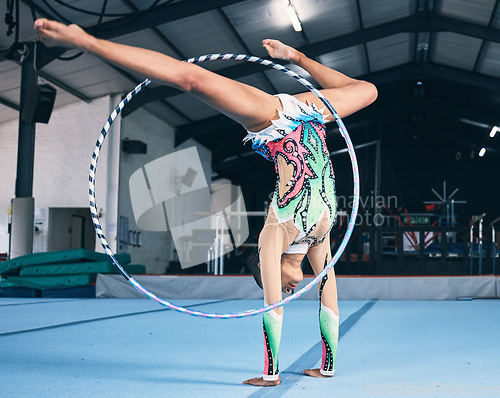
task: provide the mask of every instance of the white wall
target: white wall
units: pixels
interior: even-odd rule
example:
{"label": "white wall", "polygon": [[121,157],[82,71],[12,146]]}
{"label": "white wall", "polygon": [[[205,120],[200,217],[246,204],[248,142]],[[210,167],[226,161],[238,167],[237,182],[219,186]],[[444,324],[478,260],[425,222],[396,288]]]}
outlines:
{"label": "white wall", "polygon": [[122,247],[119,251],[126,251],[130,253],[133,263],[145,265],[147,273],[164,274],[169,262],[172,242],[170,232],[159,232],[143,231],[138,228],[135,222],[130,198],[129,183],[130,176],[139,168],[154,160],[172,152],[174,148],[175,138],[175,130],[166,123],[143,108],[139,108],[121,121],[121,139],[139,140],[147,144],[147,154],[127,154],[122,151],[120,155],[119,211],[119,215],[127,217],[130,230],[140,231],[143,245],[139,247],[132,246]]}
{"label": "white wall", "polygon": [[[80,103],[54,110],[48,125],[37,124],[35,151],[33,194],[35,201],[37,230],[34,247],[35,251],[47,251],[50,229],[48,208],[88,208],[88,178],[91,156],[101,129],[119,98],[115,97],[103,97],[88,104]],[[174,151],[175,130],[163,121],[146,110],[141,108],[122,120],[117,121],[108,135],[99,156],[96,177],[96,207],[103,212],[100,220],[111,248],[116,245],[116,223],[119,216],[128,217],[130,229],[139,231],[135,223],[130,200],[129,179],[132,173],[149,162]],[[8,252],[7,209],[10,201],[15,195],[15,185],[17,158],[18,120],[0,124],[0,252]],[[141,231],[143,246],[125,248],[131,255],[133,263],[146,265],[148,273],[164,273],[171,257],[171,232],[155,232]],[[128,154],[120,150],[120,142],[125,138],[140,140],[147,143],[148,155]],[[118,204],[116,209],[116,199],[109,197],[118,192]],[[97,239],[96,249],[100,251],[100,244]],[[119,161],[119,174],[115,171]]]}
{"label": "white wall", "polygon": [[10,204],[10,200],[14,197],[15,185],[17,154],[17,144],[18,138],[17,129],[18,125],[16,120],[15,122],[0,124],[0,253],[8,252],[9,245],[8,242],[8,233],[7,229],[8,221],[8,216]]}
{"label": "white wall", "polygon": [[[87,103],[78,103],[54,110],[48,124],[37,124],[36,130],[33,194],[36,209],[46,209],[50,207],[88,207],[88,179],[90,160],[98,136],[111,111],[112,105],[108,96]],[[7,209],[11,199],[15,196],[15,185],[17,161],[18,120],[0,124],[0,252],[8,252]],[[98,208],[105,207],[106,200],[107,174],[107,150],[102,150],[99,159],[96,192]],[[37,247],[47,248],[43,240]],[[49,227],[45,219],[44,232]],[[41,211],[36,214],[47,214],[47,212]]]}

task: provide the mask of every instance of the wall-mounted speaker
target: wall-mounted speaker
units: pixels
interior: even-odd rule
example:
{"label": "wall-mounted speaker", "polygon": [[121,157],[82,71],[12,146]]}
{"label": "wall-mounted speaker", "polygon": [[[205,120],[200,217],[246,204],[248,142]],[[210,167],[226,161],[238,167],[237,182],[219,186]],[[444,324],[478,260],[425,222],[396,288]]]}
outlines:
{"label": "wall-mounted speaker", "polygon": [[21,113],[21,119],[28,123],[36,123],[38,122],[47,124],[50,118],[54,106],[56,95],[56,90],[53,86],[46,84],[40,85],[34,84],[29,86],[27,97]]}
{"label": "wall-mounted speaker", "polygon": [[147,144],[139,140],[131,140],[127,138],[125,138],[122,142],[122,151],[129,154],[147,154]]}

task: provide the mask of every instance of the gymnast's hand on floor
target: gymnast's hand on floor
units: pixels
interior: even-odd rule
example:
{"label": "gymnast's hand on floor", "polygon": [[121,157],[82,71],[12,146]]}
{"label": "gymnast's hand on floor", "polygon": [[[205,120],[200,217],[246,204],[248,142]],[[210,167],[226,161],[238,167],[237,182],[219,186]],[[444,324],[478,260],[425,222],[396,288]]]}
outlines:
{"label": "gymnast's hand on floor", "polygon": [[301,54],[297,50],[290,46],[284,44],[278,40],[270,39],[266,39],[262,41],[264,47],[272,58],[276,58],[290,61],[295,62]]}
{"label": "gymnast's hand on floor", "polygon": [[272,381],[267,381],[265,380],[261,377],[249,379],[243,382],[243,384],[250,384],[250,385],[266,387],[272,386],[276,386],[280,384],[280,377],[279,375],[278,380]]}
{"label": "gymnast's hand on floor", "polygon": [[323,378],[334,377],[332,376],[326,376],[322,374],[321,375],[320,369],[304,369],[302,373],[307,376],[319,378]]}
{"label": "gymnast's hand on floor", "polygon": [[85,39],[92,38],[82,29],[76,25],[71,25],[67,26],[57,21],[51,21],[43,18],[35,20],[34,28],[37,32],[43,44],[49,47],[55,47],[53,46],[69,48],[80,47]]}

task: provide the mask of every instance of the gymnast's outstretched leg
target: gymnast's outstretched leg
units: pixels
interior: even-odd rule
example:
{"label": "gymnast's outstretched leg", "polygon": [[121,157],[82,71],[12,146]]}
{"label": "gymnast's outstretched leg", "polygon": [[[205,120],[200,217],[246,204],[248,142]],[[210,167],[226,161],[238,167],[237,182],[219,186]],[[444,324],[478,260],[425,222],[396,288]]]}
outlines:
{"label": "gymnast's outstretched leg", "polygon": [[[319,315],[320,331],[322,343],[322,354],[321,367],[318,369],[307,369],[302,372],[306,375],[316,377],[330,377],[334,375],[339,331],[339,313],[337,297],[337,290],[334,269],[333,267],[322,280],[319,286],[319,292],[320,304]],[[310,248],[308,252],[308,258],[316,275],[320,273],[331,260],[331,255],[329,235],[328,234],[323,243]]]}
{"label": "gymnast's outstretched leg", "polygon": [[277,118],[278,114],[277,110],[281,107],[279,99],[256,88],[219,75],[191,63],[183,62],[158,52],[99,39],[88,34],[76,25],[67,26],[61,23],[44,19],[40,19],[35,22],[35,27],[43,43],[49,46],[60,46],[79,49],[97,56],[102,59],[148,77],[148,78],[179,89],[190,94],[239,123],[247,130],[258,131],[270,125],[270,121]]}

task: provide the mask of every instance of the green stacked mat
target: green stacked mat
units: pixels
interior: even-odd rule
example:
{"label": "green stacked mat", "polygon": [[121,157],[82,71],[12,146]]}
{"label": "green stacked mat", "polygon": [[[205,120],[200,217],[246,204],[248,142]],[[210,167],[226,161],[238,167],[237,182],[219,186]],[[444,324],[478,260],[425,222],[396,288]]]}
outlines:
{"label": "green stacked mat", "polygon": [[[95,281],[97,274],[102,273],[119,273],[106,254],[94,252],[84,249],[75,249],[73,250],[39,253],[22,256],[0,263],[0,288],[26,287],[43,290],[48,289],[59,289],[92,285]],[[115,256],[125,270],[130,274],[145,274],[145,267],[141,265],[130,264],[131,260],[130,255],[125,253],[120,253]]]}

